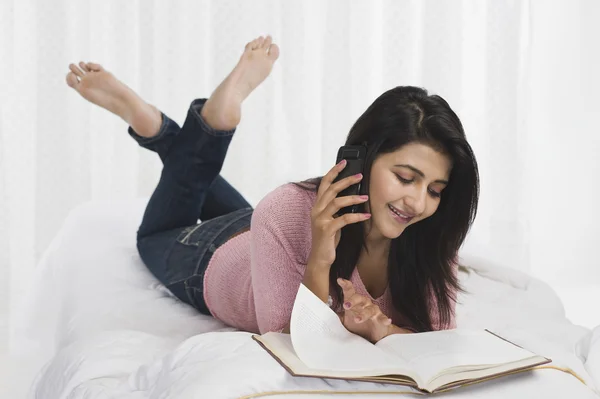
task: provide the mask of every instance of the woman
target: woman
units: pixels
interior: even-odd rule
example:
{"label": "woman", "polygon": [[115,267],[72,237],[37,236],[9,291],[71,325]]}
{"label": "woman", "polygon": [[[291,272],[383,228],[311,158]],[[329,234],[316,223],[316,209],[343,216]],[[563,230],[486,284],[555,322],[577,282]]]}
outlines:
{"label": "woman", "polygon": [[[368,150],[363,185],[368,195],[336,197],[341,190],[362,180],[363,176],[353,176],[333,182],[345,164],[337,164],[324,177],[282,186],[269,193],[253,210],[246,200],[219,175],[230,142],[241,117],[241,103],[268,76],[280,52],[269,36],[248,42],[237,66],[207,99],[194,100],[182,128],[97,64],[89,63],[72,64],[66,82],[88,100],[120,116],[130,125],[129,134],[143,147],[158,153],[164,165],[159,183],[149,201],[137,235],[139,254],[151,272],[178,298],[229,325],[249,332],[288,331],[295,296],[301,282],[338,313],[347,329],[375,343],[389,334],[426,331],[455,327],[454,314],[456,294],[458,290],[456,255],[476,214],[478,195],[477,165],[458,118],[443,99],[413,87],[398,87],[381,95],[354,124],[345,144],[365,144]],[[336,216],[341,207],[358,204],[361,212]]]}

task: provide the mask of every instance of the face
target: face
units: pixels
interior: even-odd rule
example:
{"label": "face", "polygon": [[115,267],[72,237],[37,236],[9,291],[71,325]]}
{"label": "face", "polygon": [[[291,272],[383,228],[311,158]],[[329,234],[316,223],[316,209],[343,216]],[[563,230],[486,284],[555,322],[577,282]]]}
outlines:
{"label": "face", "polygon": [[450,158],[426,145],[417,143],[410,143],[393,152],[381,155],[373,163],[370,176],[369,197],[371,217],[367,226],[368,236],[373,239],[394,239],[401,235],[405,228],[429,217],[437,210],[440,200],[440,196],[447,184],[452,166]]}

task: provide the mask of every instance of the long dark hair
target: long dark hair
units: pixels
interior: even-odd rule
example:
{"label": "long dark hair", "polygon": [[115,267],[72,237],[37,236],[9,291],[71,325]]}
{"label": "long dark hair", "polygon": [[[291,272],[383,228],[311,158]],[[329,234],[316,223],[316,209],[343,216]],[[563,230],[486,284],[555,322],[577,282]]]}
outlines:
{"label": "long dark hair", "polygon": [[[368,147],[361,192],[368,195],[371,166],[378,156],[395,151],[404,145],[413,142],[425,144],[449,156],[452,161],[452,168],[447,186],[443,191],[438,208],[432,216],[407,227],[401,235],[392,241],[389,252],[388,265],[389,286],[395,309],[404,316],[414,329],[421,332],[433,330],[433,321],[430,316],[431,296],[435,298],[439,314],[438,321],[443,325],[449,325],[451,318],[452,301],[456,301],[456,293],[463,291],[456,276],[452,270],[457,259],[457,254],[476,216],[479,193],[479,179],[477,162],[465,135],[461,122],[445,100],[437,95],[429,95],[425,89],[409,86],[400,86],[387,91],[377,98],[359,118],[350,130],[345,145],[363,144]],[[338,277],[349,279],[356,266],[362,249],[366,249],[363,223],[354,223],[343,228],[335,259],[330,271],[330,286],[335,288],[332,295],[338,304],[342,302],[342,292],[336,281]],[[304,189],[317,191],[322,177],[318,177],[294,184]],[[364,206],[360,206],[358,212],[364,212]]]}

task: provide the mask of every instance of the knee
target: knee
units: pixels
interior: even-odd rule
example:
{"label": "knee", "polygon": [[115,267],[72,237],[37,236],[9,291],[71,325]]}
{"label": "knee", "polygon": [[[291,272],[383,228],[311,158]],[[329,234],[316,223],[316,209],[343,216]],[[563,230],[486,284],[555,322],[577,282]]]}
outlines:
{"label": "knee", "polygon": [[151,246],[149,245],[149,241],[150,241],[148,236],[140,235],[138,231],[138,233],[136,237],[136,246],[139,254],[141,258],[145,261],[146,259]]}

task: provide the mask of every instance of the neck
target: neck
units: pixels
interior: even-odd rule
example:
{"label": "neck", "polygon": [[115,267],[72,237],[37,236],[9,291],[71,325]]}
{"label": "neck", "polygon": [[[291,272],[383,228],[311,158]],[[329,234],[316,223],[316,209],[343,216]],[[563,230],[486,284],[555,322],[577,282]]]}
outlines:
{"label": "neck", "polygon": [[368,257],[382,257],[386,258],[391,244],[391,239],[384,236],[378,231],[372,228],[371,224],[366,228],[365,239],[365,243],[368,250]]}
{"label": "neck", "polygon": [[388,265],[389,249],[391,244],[391,240],[376,233],[375,231],[368,229],[369,233],[365,234],[365,239],[366,251],[362,250],[357,264],[357,269],[361,279],[366,289],[373,298],[379,298],[385,291],[388,284]]}

